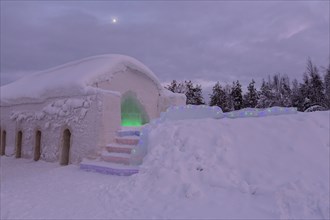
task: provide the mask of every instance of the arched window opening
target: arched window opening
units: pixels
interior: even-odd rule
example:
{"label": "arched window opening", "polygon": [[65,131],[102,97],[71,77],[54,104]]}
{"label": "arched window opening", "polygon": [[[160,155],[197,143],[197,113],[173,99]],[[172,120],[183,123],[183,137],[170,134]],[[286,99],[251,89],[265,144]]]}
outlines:
{"label": "arched window opening", "polygon": [[6,141],[6,131],[4,130],[2,131],[1,140],[1,150],[0,155],[5,155]]}
{"label": "arched window opening", "polygon": [[35,147],[34,156],[34,160],[37,161],[40,159],[41,151],[41,131],[39,130],[36,131],[35,140]]}
{"label": "arched window opening", "polygon": [[22,144],[22,135],[23,135],[22,131],[20,131],[17,133],[16,142],[16,158],[21,158]]}
{"label": "arched window opening", "polygon": [[68,165],[70,160],[70,153],[71,137],[71,133],[69,129],[65,129],[63,133],[63,137],[62,146],[61,156],[60,165]]}

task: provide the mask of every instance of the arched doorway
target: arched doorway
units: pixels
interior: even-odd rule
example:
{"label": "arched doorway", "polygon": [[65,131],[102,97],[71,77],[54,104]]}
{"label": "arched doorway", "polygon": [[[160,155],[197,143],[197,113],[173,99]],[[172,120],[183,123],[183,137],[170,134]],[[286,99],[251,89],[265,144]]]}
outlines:
{"label": "arched doorway", "polygon": [[143,106],[139,101],[137,98],[136,94],[130,91],[125,93],[122,97],[121,104],[121,125],[127,127],[133,127],[140,126],[144,124],[149,122],[149,118]]}
{"label": "arched doorway", "polygon": [[71,133],[69,129],[65,129],[63,133],[63,140],[62,145],[61,158],[60,165],[67,165],[69,164],[70,154],[70,147],[71,137]]}
{"label": "arched doorway", "polygon": [[40,159],[41,151],[41,131],[39,130],[36,131],[35,140],[35,147],[34,156],[34,160],[37,161]]}
{"label": "arched doorway", "polygon": [[22,135],[23,135],[22,131],[20,131],[17,133],[16,146],[16,158],[21,158],[22,144]]}
{"label": "arched doorway", "polygon": [[6,141],[6,131],[4,130],[2,131],[1,140],[1,150],[0,155],[5,155]]}

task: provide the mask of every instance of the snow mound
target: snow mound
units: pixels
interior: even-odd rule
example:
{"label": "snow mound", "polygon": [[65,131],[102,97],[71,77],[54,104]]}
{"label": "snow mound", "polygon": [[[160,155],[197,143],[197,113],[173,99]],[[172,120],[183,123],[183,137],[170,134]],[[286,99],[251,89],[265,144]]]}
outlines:
{"label": "snow mound", "polygon": [[[329,124],[324,122],[324,118],[329,117],[329,112],[324,112],[305,119],[306,114],[278,116],[259,119],[249,118],[232,120],[228,119],[218,120],[212,119],[165,122],[149,133],[149,151],[141,168],[142,174],[136,177],[138,183],[150,189],[155,198],[171,196],[175,200],[192,200],[196,201],[211,200],[224,206],[218,214],[210,217],[225,218],[260,217],[261,212],[254,207],[263,207],[261,218],[310,219],[329,218]],[[196,207],[183,215],[184,218],[196,217],[201,218],[206,217],[200,214],[200,210]],[[227,199],[224,192],[232,192],[236,204],[226,205]],[[240,213],[234,213],[240,206]],[[170,217],[179,217],[175,215]]]}
{"label": "snow mound", "polygon": [[1,87],[1,104],[20,103],[29,101],[30,102],[40,102],[48,98],[68,96],[83,95],[97,92],[97,83],[102,81],[111,80],[113,75],[124,71],[128,68],[141,72],[155,82],[159,89],[163,89],[156,76],[152,72],[152,71],[139,61],[129,56],[113,54],[103,55],[95,56],[72,62],[56,67],[29,75],[14,82]]}

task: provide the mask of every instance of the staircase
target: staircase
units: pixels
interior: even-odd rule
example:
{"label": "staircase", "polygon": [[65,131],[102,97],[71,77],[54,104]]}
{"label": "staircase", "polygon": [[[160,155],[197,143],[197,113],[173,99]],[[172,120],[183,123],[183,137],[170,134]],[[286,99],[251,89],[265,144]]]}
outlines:
{"label": "staircase", "polygon": [[131,152],[133,148],[137,145],[139,141],[140,131],[141,128],[137,128],[123,129],[118,131],[115,139],[113,143],[108,144],[102,152],[99,158],[95,160],[91,160],[85,159],[80,163],[80,169],[87,171],[92,171],[105,174],[124,176],[129,176],[138,173],[138,166],[132,166],[128,164],[130,164]]}

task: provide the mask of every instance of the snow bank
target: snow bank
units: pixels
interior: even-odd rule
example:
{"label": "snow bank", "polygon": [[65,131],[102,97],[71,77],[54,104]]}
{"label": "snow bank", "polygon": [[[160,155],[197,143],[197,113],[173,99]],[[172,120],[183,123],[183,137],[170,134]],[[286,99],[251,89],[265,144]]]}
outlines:
{"label": "snow bank", "polygon": [[[227,119],[219,120],[211,119],[164,122],[151,132],[149,138],[149,151],[142,165],[142,174],[136,176],[137,183],[151,191],[152,198],[160,200],[171,196],[172,209],[164,217],[175,218],[241,218],[304,219],[329,219],[329,112],[323,112],[311,115],[300,113],[296,115],[289,115],[263,118]],[[176,204],[184,210],[174,210]]]}
{"label": "snow bank", "polygon": [[144,74],[157,84],[158,89],[163,89],[157,78],[150,69],[134,58],[123,55],[110,54],[91,57],[65,64],[48,70],[35,73],[20,79],[14,82],[1,87],[1,105],[4,105],[31,102],[41,102],[48,98],[73,96],[78,95],[86,95],[95,94],[97,91],[98,83],[104,81],[110,81],[113,77],[113,75],[124,71],[128,68],[132,69]]}
{"label": "snow bank", "polygon": [[208,118],[219,119],[228,118],[235,119],[239,118],[256,117],[261,117],[277,115],[297,114],[297,108],[293,107],[274,107],[262,109],[254,108],[245,108],[240,110],[223,113],[222,109],[218,106],[196,105],[185,105],[183,106],[173,106],[167,109],[166,112],[162,112],[159,118],[155,119],[150,123],[148,125],[144,126],[141,132],[139,141],[138,146],[133,149],[130,164],[135,165],[140,165],[142,162],[142,160],[148,151],[149,140],[149,135],[150,131],[154,129],[155,126],[166,121],[172,121],[192,119],[204,119]]}
{"label": "snow bank", "polygon": [[110,176],[80,171],[77,166],[60,167],[55,163],[33,162],[27,160],[1,157],[1,218],[8,219],[18,218],[23,219],[31,218],[56,219],[159,219],[164,218],[211,219],[329,219],[329,112],[303,113],[256,118],[222,119],[204,119],[173,121],[168,121],[158,125],[151,132],[148,140],[150,149],[140,169],[140,173],[129,177]]}

